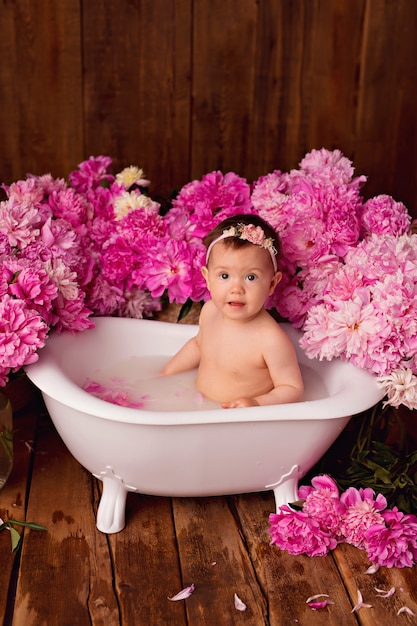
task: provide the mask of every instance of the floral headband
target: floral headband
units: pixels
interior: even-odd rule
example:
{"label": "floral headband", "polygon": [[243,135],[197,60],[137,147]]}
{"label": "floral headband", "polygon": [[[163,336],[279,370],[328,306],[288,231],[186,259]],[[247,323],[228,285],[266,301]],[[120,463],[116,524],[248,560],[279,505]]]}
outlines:
{"label": "floral headband", "polygon": [[273,244],[273,241],[271,237],[266,237],[264,231],[260,226],[256,226],[252,224],[247,224],[239,223],[239,224],[223,231],[221,235],[211,242],[207,250],[206,257],[206,265],[207,263],[211,252],[215,244],[224,239],[231,237],[235,237],[249,242],[267,250],[270,254],[274,269],[277,273],[277,263],[276,259],[277,251]]}

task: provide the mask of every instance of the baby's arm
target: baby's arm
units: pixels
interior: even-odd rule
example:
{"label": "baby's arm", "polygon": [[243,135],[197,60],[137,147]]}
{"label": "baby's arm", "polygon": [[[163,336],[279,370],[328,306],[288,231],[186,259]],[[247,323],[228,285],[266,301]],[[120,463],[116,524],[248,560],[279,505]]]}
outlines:
{"label": "baby's arm", "polygon": [[197,335],[189,340],[168,362],[161,371],[161,375],[169,374],[173,374],[197,368],[200,364],[201,356],[201,344],[200,346],[202,327],[204,326],[207,315],[207,309],[210,301],[203,305],[200,313],[199,322],[199,329]]}
{"label": "baby's arm", "polygon": [[198,367],[200,360],[200,353],[199,338],[198,335],[188,341],[168,362],[160,372],[163,375],[173,374],[193,369]]}
{"label": "baby's arm", "polygon": [[267,363],[269,369],[274,383],[274,388],[268,393],[254,398],[260,406],[275,404],[291,403],[301,401],[304,390],[304,386],[297,360],[294,352],[294,359],[289,352],[287,364],[281,364],[279,370],[274,370],[274,366],[279,364],[271,359]]}
{"label": "baby's arm", "polygon": [[256,406],[261,406],[297,402],[301,400],[303,395],[304,386],[294,347],[286,335],[284,335],[276,341],[271,342],[264,351],[263,356],[274,385],[273,389],[269,392],[253,398],[244,397],[238,398],[236,400],[222,404],[222,408],[238,408]]}

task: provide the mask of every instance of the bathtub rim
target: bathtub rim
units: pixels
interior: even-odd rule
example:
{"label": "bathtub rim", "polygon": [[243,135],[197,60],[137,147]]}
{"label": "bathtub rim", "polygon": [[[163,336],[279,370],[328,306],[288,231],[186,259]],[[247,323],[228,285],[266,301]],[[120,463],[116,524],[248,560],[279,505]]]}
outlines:
{"label": "bathtub rim", "polygon": [[[316,420],[325,420],[345,418],[362,412],[371,407],[383,398],[384,394],[375,384],[375,376],[348,363],[343,363],[343,367],[351,374],[351,379],[357,391],[352,394],[352,384],[344,386],[342,392],[317,400],[310,400],[294,403],[234,409],[208,409],[197,411],[152,411],[116,405],[100,399],[88,393],[67,377],[54,358],[54,353],[51,341],[55,335],[58,340],[64,334],[68,337],[70,333],[51,334],[44,347],[40,351],[38,361],[25,367],[26,374],[35,386],[45,395],[77,411],[102,419],[123,423],[151,425],[187,425],[213,423],[234,423],[255,421]],[[143,326],[158,324],[160,328],[174,326],[171,322],[141,319],[107,317],[93,317],[94,328],[81,332],[86,334],[100,326],[122,324],[139,324]],[[198,330],[196,325],[174,324],[176,331],[186,339]],[[70,334],[74,338],[78,335]]]}

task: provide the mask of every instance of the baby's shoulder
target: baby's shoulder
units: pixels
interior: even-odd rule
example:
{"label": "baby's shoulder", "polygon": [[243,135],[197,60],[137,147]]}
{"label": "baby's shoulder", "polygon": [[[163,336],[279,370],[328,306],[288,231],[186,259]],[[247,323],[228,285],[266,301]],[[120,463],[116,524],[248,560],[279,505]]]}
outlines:
{"label": "baby's shoulder", "polygon": [[202,307],[200,313],[200,324],[206,320],[209,320],[215,317],[217,310],[212,300],[208,300],[210,301],[205,302]]}
{"label": "baby's shoulder", "polygon": [[263,310],[258,318],[259,323],[265,328],[269,329],[271,332],[275,332],[278,334],[285,333],[285,332],[280,325],[272,316],[267,310]]}
{"label": "baby's shoulder", "polygon": [[263,318],[260,330],[265,341],[268,343],[272,341],[281,343],[282,344],[290,344],[291,341],[284,329],[282,327],[271,315],[267,313],[265,317]]}

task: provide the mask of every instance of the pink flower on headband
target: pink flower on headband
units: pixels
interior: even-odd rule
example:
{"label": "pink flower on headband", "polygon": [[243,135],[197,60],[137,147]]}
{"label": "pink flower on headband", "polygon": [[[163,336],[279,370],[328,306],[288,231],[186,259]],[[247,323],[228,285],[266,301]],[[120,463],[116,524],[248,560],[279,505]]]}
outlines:
{"label": "pink flower on headband", "polygon": [[260,226],[254,226],[252,223],[247,225],[243,225],[240,237],[242,239],[248,240],[251,243],[260,246],[264,246],[268,243],[268,239],[265,238],[265,234],[263,230]]}
{"label": "pink flower on headband", "polygon": [[273,241],[271,237],[266,237],[264,231],[261,226],[256,226],[253,224],[244,224],[240,223],[235,226],[233,226],[223,232],[222,238],[229,237],[236,237],[240,239],[248,241],[248,242],[268,250],[275,255],[277,252],[273,245]]}

